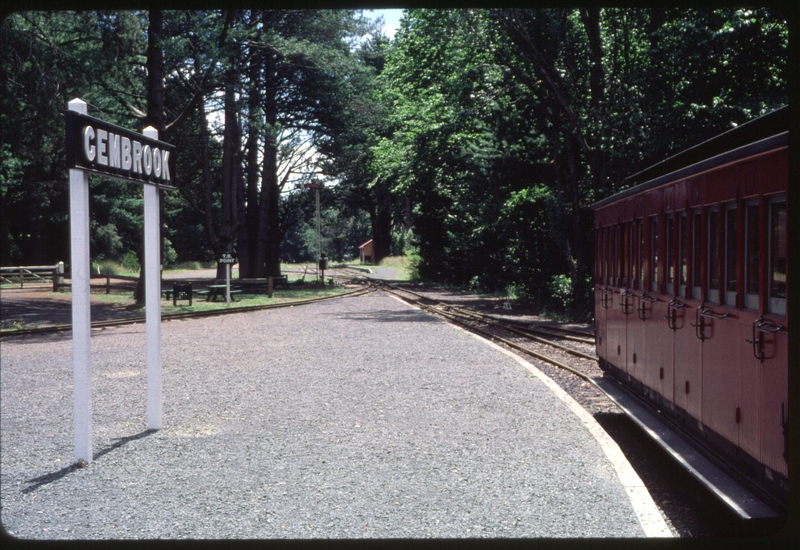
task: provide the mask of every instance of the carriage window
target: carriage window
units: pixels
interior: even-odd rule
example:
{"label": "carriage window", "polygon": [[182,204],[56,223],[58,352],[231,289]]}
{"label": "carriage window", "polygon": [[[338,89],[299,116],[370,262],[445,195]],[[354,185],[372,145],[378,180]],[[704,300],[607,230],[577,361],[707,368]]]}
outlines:
{"label": "carriage window", "polygon": [[598,243],[598,256],[597,275],[598,283],[602,284],[606,282],[605,269],[605,229],[600,228],[597,235]]}
{"label": "carriage window", "polygon": [[608,245],[608,228],[606,227],[603,231],[603,281],[605,284],[609,284],[611,276],[609,265],[609,263],[611,260],[611,250]]}
{"label": "carriage window", "polygon": [[637,232],[637,271],[636,269],[637,277],[637,284],[634,286],[638,289],[644,289],[643,265],[644,239],[643,222],[640,218],[636,224]]}
{"label": "carriage window", "polygon": [[619,265],[620,263],[620,230],[619,225],[614,225],[613,250],[613,279],[612,284],[619,287],[619,280],[621,276]]}
{"label": "carriage window", "polygon": [[666,220],[666,237],[665,241],[666,247],[666,294],[674,294],[675,267],[674,262],[675,257],[674,252],[674,217],[670,214]]}
{"label": "carriage window", "polygon": [[627,246],[627,257],[626,268],[627,286],[631,288],[635,288],[635,226],[635,220],[627,224],[626,238]]}
{"label": "carriage window", "polygon": [[759,309],[759,265],[760,259],[759,232],[759,205],[757,200],[746,203],[745,234],[746,238],[745,249],[745,302],[744,307],[751,309]]}
{"label": "carriage window", "polygon": [[607,245],[607,284],[614,284],[614,271],[613,267],[614,263],[613,232],[613,227],[609,227],[606,229]]}
{"label": "carriage window", "polygon": [[679,233],[678,238],[679,253],[678,258],[680,263],[678,276],[679,278],[679,294],[683,296],[687,295],[686,291],[687,277],[687,216],[685,212],[681,212],[679,219],[678,229]]}
{"label": "carriage window", "polygon": [[737,264],[736,253],[737,245],[736,232],[737,212],[735,204],[729,204],[725,210],[725,233],[724,237],[725,243],[724,277],[725,283],[725,303],[731,305],[735,306],[736,302],[737,280]]}
{"label": "carriage window", "polygon": [[630,263],[629,254],[630,253],[629,246],[629,224],[622,224],[620,227],[621,239],[620,244],[621,242],[620,274],[621,278],[620,286],[628,288],[630,279],[629,276]]}
{"label": "carriage window", "polygon": [[786,316],[787,278],[787,215],[786,210],[787,206],[785,197],[781,196],[770,201],[769,240],[770,255],[769,264],[769,312]]}
{"label": "carriage window", "polygon": [[701,291],[702,283],[701,279],[702,229],[702,216],[700,210],[692,212],[692,277],[691,281],[692,289],[692,297],[696,299],[701,299]]}
{"label": "carriage window", "polygon": [[651,285],[651,289],[654,293],[658,291],[658,218],[654,215],[651,219],[650,244],[650,263]]}
{"label": "carriage window", "polygon": [[719,210],[715,207],[708,210],[708,247],[707,261],[708,283],[708,300],[719,303],[720,274],[719,263],[720,258],[719,249]]}

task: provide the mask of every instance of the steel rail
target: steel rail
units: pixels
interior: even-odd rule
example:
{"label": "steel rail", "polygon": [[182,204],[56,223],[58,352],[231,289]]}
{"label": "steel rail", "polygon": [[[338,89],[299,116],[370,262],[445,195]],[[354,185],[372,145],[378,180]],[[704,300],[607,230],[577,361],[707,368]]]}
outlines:
{"label": "steel rail", "polygon": [[[423,304],[417,302],[412,304],[428,312],[444,317],[453,322],[483,335],[490,339],[498,341],[512,348],[568,371],[593,384],[597,385],[590,376],[556,359],[542,354],[501,337],[473,325],[459,317],[438,309],[432,306]],[[388,285],[382,285],[381,290],[390,293],[409,303],[409,299],[402,296]],[[553,343],[547,342],[548,346]]]}
{"label": "steel rail", "polygon": [[[561,345],[546,339],[533,335],[511,326],[505,322],[483,314],[474,312],[436,300],[432,298],[426,297],[405,289],[399,289],[392,285],[383,284],[384,288],[390,288],[395,291],[406,292],[415,296],[419,296],[423,299],[435,302],[434,309],[437,305],[446,309],[452,309],[462,316],[479,320],[484,323],[503,329],[528,339],[553,347],[562,351],[581,358],[593,361],[597,361],[597,356],[593,354],[588,354],[570,347]],[[575,339],[550,333],[544,333],[549,336],[571,340]],[[594,340],[581,339],[580,342],[593,344]],[[533,331],[537,333],[542,333],[542,331]]]}
{"label": "steel rail", "polygon": [[[572,329],[560,327],[551,327],[527,321],[517,321],[501,319],[491,315],[469,311],[469,310],[440,301],[407,289],[400,289],[393,285],[386,283],[382,284],[410,294],[422,299],[447,306],[454,309],[462,311],[464,314],[491,319],[495,322],[508,323],[523,325],[531,331],[539,334],[550,335],[560,338],[577,341],[584,343],[595,344],[594,340],[590,338],[591,334],[577,329]],[[563,332],[566,335],[556,334],[552,333]]]}
{"label": "steel rail", "polygon": [[[488,319],[490,323],[499,324],[513,331],[520,330],[537,334],[540,334],[577,342],[589,344],[596,344],[593,338],[580,337],[571,335],[571,334],[583,332],[582,331],[567,329],[546,327],[542,325],[528,322],[502,319],[490,315],[467,310],[458,306],[448,306],[466,315],[474,316],[483,319]],[[513,324],[520,325],[525,328],[515,329],[509,326]],[[563,332],[566,334],[557,334],[557,332]],[[532,327],[541,327],[539,328],[530,328]]]}

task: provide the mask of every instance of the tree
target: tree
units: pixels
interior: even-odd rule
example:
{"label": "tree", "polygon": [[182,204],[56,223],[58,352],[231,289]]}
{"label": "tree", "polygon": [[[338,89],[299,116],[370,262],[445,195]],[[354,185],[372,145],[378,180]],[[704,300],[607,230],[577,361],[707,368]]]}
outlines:
{"label": "tree", "polygon": [[[17,12],[5,19],[2,26],[0,70],[3,89],[2,109],[0,116],[3,163],[2,200],[2,263],[43,264],[65,259],[69,249],[67,220],[68,202],[67,172],[63,165],[64,151],[64,128],[61,113],[69,100],[79,96],[88,102],[92,113],[129,128],[135,119],[125,104],[143,88],[136,78],[140,70],[126,70],[127,62],[137,55],[143,20],[138,12],[109,13],[41,12]],[[108,239],[96,239],[96,245],[108,242],[116,251],[129,245],[124,239],[120,248],[118,238],[121,233],[107,223],[102,223]],[[122,195],[133,197],[137,190],[128,185]],[[93,250],[94,255],[109,252]],[[126,184],[116,183],[121,189]]]}

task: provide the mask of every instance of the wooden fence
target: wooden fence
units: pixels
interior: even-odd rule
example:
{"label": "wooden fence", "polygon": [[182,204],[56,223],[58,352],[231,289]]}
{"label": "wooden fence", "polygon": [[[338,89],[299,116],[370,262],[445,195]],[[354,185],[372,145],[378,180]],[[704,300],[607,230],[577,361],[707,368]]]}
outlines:
{"label": "wooden fence", "polygon": [[60,279],[64,278],[64,264],[60,263],[56,265],[46,266],[22,266],[0,267],[0,282],[6,284],[19,285],[20,289],[24,287],[25,283],[36,283],[51,282],[56,290],[56,285]]}
{"label": "wooden fence", "polygon": [[[71,288],[71,274],[64,271],[64,264],[61,262],[54,266],[22,266],[0,267],[0,283],[11,284],[23,289],[25,284],[38,283],[51,283],[54,292],[64,288]],[[108,295],[112,289],[119,290],[132,290],[138,281],[138,277],[102,274],[91,274],[91,281],[102,280],[106,282],[97,284],[91,283],[90,288],[103,288]],[[112,284],[112,280],[122,281],[122,283]]]}

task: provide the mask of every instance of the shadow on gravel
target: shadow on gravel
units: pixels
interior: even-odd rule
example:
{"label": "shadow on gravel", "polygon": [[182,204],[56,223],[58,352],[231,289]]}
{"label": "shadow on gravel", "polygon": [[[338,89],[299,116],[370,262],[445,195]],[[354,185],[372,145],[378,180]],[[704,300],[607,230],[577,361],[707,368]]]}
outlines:
{"label": "shadow on gravel", "polygon": [[656,443],[646,436],[636,424],[623,413],[595,413],[594,418],[615,441],[645,485],[653,498],[682,537],[712,537],[729,536],[744,537],[774,534],[782,528],[783,520],[742,521],[685,470]]}
{"label": "shadow on gravel", "polygon": [[400,311],[394,310],[375,310],[368,312],[350,312],[345,314],[339,313],[331,314],[331,316],[340,317],[361,321],[380,322],[423,322],[427,323],[436,322],[440,320],[424,313],[418,310],[404,310]]}
{"label": "shadow on gravel", "polygon": [[[26,482],[32,484],[22,490],[22,494],[28,494],[47,484],[60,480],[69,474],[80,468],[77,464],[73,464],[55,472],[31,479]],[[158,430],[149,429],[132,436],[117,438],[113,444],[95,453],[93,459],[96,460],[106,454],[128,443],[149,436]]]}

